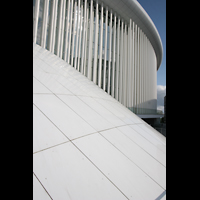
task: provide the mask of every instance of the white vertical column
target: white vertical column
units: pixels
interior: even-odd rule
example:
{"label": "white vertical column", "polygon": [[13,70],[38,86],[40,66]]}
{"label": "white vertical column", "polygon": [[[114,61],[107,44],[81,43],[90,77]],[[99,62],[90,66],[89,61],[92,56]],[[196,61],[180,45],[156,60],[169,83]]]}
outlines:
{"label": "white vertical column", "polygon": [[142,112],[145,112],[145,35],[143,32],[143,109],[144,111]]}
{"label": "white vertical column", "polygon": [[130,44],[130,58],[129,56],[130,64],[130,70],[129,74],[130,72],[129,77],[129,107],[132,107],[132,69],[133,71],[132,59],[133,55],[132,54],[132,20],[130,20],[130,42],[129,40]]}
{"label": "white vertical column", "polygon": [[146,35],[144,35],[144,111],[146,107]]}
{"label": "white vertical column", "polygon": [[137,102],[138,104],[137,97],[137,77],[138,71],[137,73],[138,69],[137,71],[138,67],[138,63],[137,65],[138,58],[137,53],[138,55],[138,44],[137,46],[138,40],[138,28],[136,23],[135,30],[135,76],[134,81],[135,79],[134,89],[135,87],[134,91],[135,95],[134,94],[135,98],[134,96],[135,102],[135,111],[137,111]]}
{"label": "white vertical column", "polygon": [[145,103],[144,107],[146,108],[147,102],[147,39],[145,34],[145,48],[144,46],[145,50],[145,61],[144,74],[144,78],[145,90],[145,94],[144,99]]}
{"label": "white vertical column", "polygon": [[103,82],[103,88],[104,92],[106,88],[106,71],[107,65],[106,67],[107,59],[107,33],[108,27],[107,29],[108,23],[108,8],[106,5],[106,12],[105,27],[105,38],[104,53],[104,67]]}
{"label": "white vertical column", "polygon": [[124,26],[123,39],[123,66],[122,67],[123,77],[122,81],[123,79],[122,90],[122,94],[123,92],[122,98],[123,96],[123,102],[122,100],[124,106],[125,104],[125,89],[124,91],[125,85],[126,76],[125,71],[125,63],[126,55],[124,54],[126,54],[125,50],[126,46],[126,41],[125,34],[126,30],[125,32],[126,27],[126,23],[125,25],[126,22],[124,22]]}
{"label": "white vertical column", "polygon": [[75,50],[75,56],[74,60],[75,58],[74,64],[74,68],[77,69],[77,65],[76,67],[77,63],[77,52],[78,48],[79,38],[80,24],[80,0],[78,0],[78,10],[76,14],[77,18],[77,24],[76,31],[76,35]]}
{"label": "white vertical column", "polygon": [[[149,49],[148,40],[147,38],[147,72],[146,71],[147,78],[146,83],[147,81],[147,101],[149,101],[149,76],[148,72],[149,68],[149,57],[148,59],[149,52],[148,51],[149,51],[148,47]],[[148,108],[148,103],[147,106]]]}
{"label": "white vertical column", "polygon": [[127,30],[127,25],[125,22],[125,26],[124,39],[124,59],[123,74],[123,100],[124,98],[123,103],[123,105],[125,106],[127,105],[126,98],[127,100],[126,96],[127,98],[126,94],[126,90],[127,84],[126,85],[127,79],[127,35],[126,28]]}
{"label": "white vertical column", "polygon": [[144,106],[142,107],[144,107],[144,111],[145,111],[146,105],[146,36],[144,33],[144,104],[143,102]]}
{"label": "white vertical column", "polygon": [[87,54],[89,51],[88,47],[87,46],[87,42],[88,38],[87,40],[89,34],[88,31],[89,18],[88,20],[89,16],[89,8],[87,5],[87,14],[86,29],[86,39],[85,37],[86,44],[85,53],[84,60],[84,64],[83,69],[84,67],[84,72],[83,72],[86,77],[86,69],[87,67],[86,68],[87,62],[87,56],[88,58]]}
{"label": "white vertical column", "polygon": [[142,109],[142,103],[141,105],[142,101],[142,75],[141,77],[142,71],[142,31],[140,28],[140,113]]}
{"label": "white vertical column", "polygon": [[63,0],[61,0],[60,3],[58,21],[58,27],[57,40],[56,55],[58,55],[59,57],[60,53],[60,48],[61,34],[62,19],[62,14],[63,8],[62,10],[63,4]]}
{"label": "white vertical column", "polygon": [[134,107],[136,110],[137,104],[137,91],[136,93],[137,87],[137,79],[136,81],[137,77],[137,24],[135,24],[135,35],[134,40],[135,38],[134,42],[135,40],[134,49],[134,60],[135,58],[134,63],[135,66],[134,71]]}
{"label": "white vertical column", "polygon": [[142,103],[143,107],[143,111],[144,113],[144,108],[145,100],[144,102],[145,90],[145,81],[144,83],[145,75],[144,77],[145,71],[145,47],[144,46],[145,44],[144,39],[145,41],[145,36],[143,32],[143,41],[142,39],[143,47],[143,71],[142,76],[143,90],[143,96],[142,100],[143,104]]}
{"label": "white vertical column", "polygon": [[118,17],[118,21],[117,34],[117,51],[116,66],[116,73],[115,88],[115,97],[118,101],[119,99],[119,60],[120,54],[119,56],[120,50],[120,39],[119,41],[120,35],[120,17]]}
{"label": "white vertical column", "polygon": [[33,27],[33,42],[36,43],[37,37],[38,24],[39,10],[40,0],[36,0],[35,3],[35,7],[34,14],[35,12],[34,16],[35,16]]}
{"label": "white vertical column", "polygon": [[143,47],[143,33],[141,29],[141,110],[143,114],[143,94],[144,90],[143,87],[143,79],[144,81],[143,76],[143,54],[144,56]]}
{"label": "white vertical column", "polygon": [[124,23],[122,18],[121,29],[121,36],[120,40],[121,38],[120,45],[120,67],[119,82],[119,100],[121,104],[123,101],[123,89],[122,91],[123,87],[123,52],[124,54],[123,46],[123,42],[124,44],[123,39],[124,39],[123,34],[123,29]]}
{"label": "white vertical column", "polygon": [[138,26],[137,33],[138,33],[137,36],[137,110],[139,110],[140,96],[140,45],[139,47],[140,43],[140,39],[139,41],[140,35],[140,30]]}
{"label": "white vertical column", "polygon": [[101,17],[100,32],[100,37],[99,52],[99,65],[98,80],[98,86],[101,87],[102,75],[101,76],[102,68],[102,56],[103,40],[103,2],[101,5]]}
{"label": "white vertical column", "polygon": [[81,58],[81,73],[85,75],[84,71],[85,69],[84,65],[86,61],[87,44],[87,32],[88,16],[88,11],[87,4],[87,0],[85,0],[84,11],[84,18],[83,33],[83,39]]}
{"label": "white vertical column", "polygon": [[112,97],[114,97],[114,93],[115,83],[114,85],[115,81],[115,57],[116,41],[116,12],[114,15],[114,21],[113,32],[114,30],[113,35],[113,49],[112,64],[112,78],[111,89],[111,93]]}
{"label": "white vertical column", "polygon": [[151,54],[150,49],[150,41],[149,44],[149,49],[148,47],[149,51],[148,49],[149,53],[148,51],[149,55],[148,58],[149,56],[149,66],[148,73],[148,77],[149,81],[148,79],[149,83],[149,101],[151,98],[151,57],[150,52]]}
{"label": "white vertical column", "polygon": [[138,111],[140,111],[140,29],[138,26],[138,67],[137,65],[138,68],[137,73],[138,71],[137,79],[138,77],[137,84],[138,82],[137,87],[137,91],[138,95],[137,93],[138,100],[137,104],[138,108]]}
{"label": "white vertical column", "polygon": [[53,33],[54,23],[55,9],[55,2],[57,1],[52,1],[51,11],[50,18],[49,32],[48,37],[48,43],[47,48],[51,53],[52,49],[52,45]]}
{"label": "white vertical column", "polygon": [[78,53],[78,57],[77,68],[79,72],[80,70],[80,59],[81,57],[80,52],[81,54],[80,50],[81,52],[81,44],[83,39],[82,34],[83,30],[82,26],[83,22],[82,18],[83,20],[83,3],[81,6],[80,21],[80,26],[79,30],[80,28],[79,33],[79,43],[78,47],[79,45]]}
{"label": "white vertical column", "polygon": [[41,39],[41,47],[45,48],[46,46],[46,42],[47,26],[48,14],[49,0],[45,0],[44,3],[43,18],[42,28]]}
{"label": "white vertical column", "polygon": [[56,30],[57,16],[58,1],[59,0],[55,0],[55,11],[54,9],[55,14],[54,12],[53,26],[52,40],[52,44],[51,51],[53,54],[55,49],[55,44]]}
{"label": "white vertical column", "polygon": [[141,77],[142,71],[142,31],[140,28],[140,114],[142,110],[142,75]]}
{"label": "white vertical column", "polygon": [[125,90],[126,88],[126,106],[129,107],[129,81],[130,67],[129,69],[130,65],[130,21],[129,24],[127,26],[128,29],[127,34],[127,63],[126,74],[127,72],[126,81],[126,85],[127,83]]}
{"label": "white vertical column", "polygon": [[[89,45],[88,60],[88,65],[87,76],[91,81],[92,76],[91,78],[91,72],[92,60],[92,56],[93,52],[92,51],[93,35],[93,0],[91,0],[90,13],[90,26],[89,41]],[[97,3],[98,5],[98,2]]]}
{"label": "white vertical column", "polygon": [[153,70],[154,72],[153,65],[153,59],[152,50],[152,46],[151,48],[151,77],[150,75],[151,79],[151,97],[153,100]]}
{"label": "white vertical column", "polygon": [[142,81],[142,112],[144,109],[143,110],[144,98],[144,34],[142,30],[142,42],[141,40],[142,46],[142,75],[141,73]]}
{"label": "white vertical column", "polygon": [[62,15],[61,30],[61,34],[60,49],[60,53],[59,57],[61,58],[65,58],[63,56],[63,48],[64,44],[63,46],[64,35],[65,21],[66,16],[65,18],[66,6],[66,0],[64,0],[63,3],[62,11]]}
{"label": "white vertical column", "polygon": [[66,62],[67,58],[67,52],[68,42],[68,38],[69,24],[70,10],[70,0],[68,0],[67,13],[66,23],[65,28],[66,26],[65,30],[66,28],[65,42],[64,55],[64,59]]}
{"label": "white vertical column", "polygon": [[134,76],[135,72],[135,55],[134,57],[135,53],[135,49],[134,51],[135,44],[134,39],[135,41],[135,35],[134,33],[135,29],[134,31],[135,25],[133,21],[133,25],[132,28],[133,26],[132,35],[132,76],[131,81],[132,79],[131,88],[132,92],[130,93],[132,94],[131,97],[131,103],[132,101],[131,107],[134,107],[135,104],[134,99],[134,89],[135,91],[134,87],[135,83],[134,84],[135,78]]}
{"label": "white vertical column", "polygon": [[137,96],[138,102],[137,103],[138,111],[140,111],[140,29],[138,26],[138,60],[137,73],[138,71],[137,76],[137,80],[138,78],[137,83]]}
{"label": "white vertical column", "polygon": [[61,25],[61,37],[60,46],[60,50],[59,57],[62,58],[63,58],[63,46],[64,32],[65,18],[66,4],[66,0],[63,1],[62,10],[62,16],[61,20],[62,18]]}
{"label": "white vertical column", "polygon": [[95,39],[94,43],[95,41],[94,48],[94,55],[93,70],[93,81],[96,85],[97,83],[97,65],[98,49],[98,29],[99,25],[98,27],[99,17],[98,4],[98,0],[96,3],[96,8],[95,23]]}
{"label": "white vertical column", "polygon": [[157,111],[157,61],[156,56],[154,51],[154,63],[155,61],[154,67],[154,71],[155,75],[154,80],[154,94],[155,94],[154,98],[156,99],[156,103],[155,108]]}
{"label": "white vertical column", "polygon": [[144,110],[145,102],[145,35],[143,32],[143,108]]}
{"label": "white vertical column", "polygon": [[[147,39],[147,45],[146,49],[147,47],[146,54],[147,63],[146,70],[146,101],[148,101],[148,97],[149,99],[148,94],[148,65],[149,67],[148,60],[148,37]],[[146,105],[146,108],[148,108],[148,102]]]}
{"label": "white vertical column", "polygon": [[110,82],[111,76],[110,72],[111,68],[111,51],[112,37],[112,9],[110,12],[110,24],[109,28],[110,32],[109,37],[109,54],[108,69],[108,80],[107,89],[107,93],[110,94]]}
{"label": "white vertical column", "polygon": [[147,37],[144,38],[146,38],[145,41],[145,108],[147,108],[147,64],[148,66],[147,59]]}
{"label": "white vertical column", "polygon": [[157,67],[156,67],[157,65],[155,52],[151,44],[151,52],[152,64],[151,68],[152,76],[152,98],[153,100],[152,109],[157,109]]}
{"label": "white vertical column", "polygon": [[[146,57],[147,61],[146,72],[146,86],[147,84],[146,93],[146,100],[148,101],[149,96],[148,95],[149,90],[148,89],[148,67],[149,65],[148,60],[149,62],[148,57],[148,37],[147,39],[147,48],[146,53],[147,53]],[[147,106],[148,108],[148,104],[147,102]]]}
{"label": "white vertical column", "polygon": [[76,29],[77,25],[76,12],[77,7],[76,9],[77,5],[77,1],[75,1],[74,8],[74,15],[73,30],[73,35],[72,42],[71,57],[71,63],[70,63],[73,67],[73,63],[74,49],[74,43],[76,30],[77,28]]}
{"label": "white vertical column", "polygon": [[150,95],[151,100],[152,98],[152,62],[151,49],[151,44],[150,47],[150,57],[149,55],[150,59],[150,72],[149,70],[150,74],[149,76],[150,78],[150,92],[151,90]]}
{"label": "white vertical column", "polygon": [[149,45],[149,57],[150,61],[149,66],[149,72],[150,86],[150,99],[152,99],[152,62],[151,49],[151,45]]}
{"label": "white vertical column", "polygon": [[68,64],[70,62],[70,58],[71,46],[71,37],[72,33],[71,35],[73,23],[72,22],[73,8],[73,0],[71,2],[70,17],[70,21],[69,26],[70,24],[69,31],[69,39],[68,44],[67,59],[66,60]]}
{"label": "white vertical column", "polygon": [[132,18],[130,21],[130,59],[129,57],[130,61],[130,68],[129,83],[129,107],[132,107],[132,73],[133,69],[132,58],[133,57],[132,52],[132,28],[133,30],[132,23]]}
{"label": "white vertical column", "polygon": [[131,70],[132,72],[131,66],[132,54],[131,56],[132,46],[131,38],[132,34],[132,20],[130,19],[128,30],[128,58],[127,73],[127,107],[131,107]]}
{"label": "white vertical column", "polygon": [[144,110],[146,107],[146,35],[144,35]]}
{"label": "white vertical column", "polygon": [[86,52],[85,54],[86,50],[86,45],[85,47],[86,41],[86,37],[87,25],[86,27],[88,19],[87,10],[87,0],[85,0],[84,9],[84,17],[83,21],[84,19],[83,34],[82,48],[81,55],[81,72],[83,75],[84,69],[83,71],[85,56],[86,58]]}
{"label": "white vertical column", "polygon": [[[151,63],[150,67],[151,67],[150,73],[151,83],[151,99],[153,99],[153,72],[152,74],[153,70],[152,61],[153,63],[152,59],[153,61],[152,52],[152,48],[150,48],[150,55]],[[150,45],[150,47],[151,47],[151,46]]]}

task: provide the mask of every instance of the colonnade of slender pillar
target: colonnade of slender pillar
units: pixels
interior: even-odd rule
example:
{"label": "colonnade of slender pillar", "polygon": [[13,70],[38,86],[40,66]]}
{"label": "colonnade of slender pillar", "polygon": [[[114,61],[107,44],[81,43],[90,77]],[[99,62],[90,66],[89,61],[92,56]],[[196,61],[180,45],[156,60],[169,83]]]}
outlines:
{"label": "colonnade of slender pillar", "polygon": [[42,46],[58,56],[74,67],[78,71],[86,76],[105,91],[127,107],[137,109],[142,113],[144,109],[156,109],[157,89],[156,90],[157,70],[156,55],[150,42],[139,26],[131,19],[127,22],[113,10],[102,3],[92,0],[34,0],[33,4],[34,8],[33,15],[33,42]]}

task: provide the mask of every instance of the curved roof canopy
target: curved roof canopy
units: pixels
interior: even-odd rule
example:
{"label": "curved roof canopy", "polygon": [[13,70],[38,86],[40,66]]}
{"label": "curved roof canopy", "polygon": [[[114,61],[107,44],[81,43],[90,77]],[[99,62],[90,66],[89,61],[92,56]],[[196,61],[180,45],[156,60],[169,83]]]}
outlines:
{"label": "curved roof canopy", "polygon": [[134,199],[155,199],[166,198],[166,138],[133,113],[109,95],[78,71],[57,56],[37,45],[33,43],[33,199],[90,199],[94,200],[111,199],[119,200]]}
{"label": "curved roof canopy", "polygon": [[150,41],[154,49],[157,59],[157,70],[158,70],[161,64],[162,59],[163,55],[163,49],[161,39],[159,34],[153,22],[149,16],[140,4],[135,0],[99,0],[98,3],[102,2],[109,7],[118,14],[125,20],[129,23],[130,18],[141,28],[146,35]]}

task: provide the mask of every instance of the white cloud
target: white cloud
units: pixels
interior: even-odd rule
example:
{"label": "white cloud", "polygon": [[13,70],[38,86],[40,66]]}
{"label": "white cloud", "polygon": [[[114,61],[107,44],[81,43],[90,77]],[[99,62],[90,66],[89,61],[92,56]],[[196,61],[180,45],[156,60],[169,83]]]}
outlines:
{"label": "white cloud", "polygon": [[161,85],[157,85],[157,108],[158,110],[162,110],[164,114],[164,98],[166,94],[166,86]]}

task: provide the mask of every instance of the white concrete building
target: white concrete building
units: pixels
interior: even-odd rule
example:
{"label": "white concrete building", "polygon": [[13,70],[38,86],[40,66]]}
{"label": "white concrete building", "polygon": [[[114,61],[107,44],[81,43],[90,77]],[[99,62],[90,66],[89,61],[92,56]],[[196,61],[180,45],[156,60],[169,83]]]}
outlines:
{"label": "white concrete building", "polygon": [[157,72],[162,60],[162,43],[160,37],[156,28],[149,16],[138,2],[134,0],[41,0],[33,0],[33,42],[55,54],[71,65],[77,70],[83,74],[109,94],[121,103],[138,114],[147,114],[156,113],[157,105]]}
{"label": "white concrete building", "polygon": [[102,200],[131,199],[166,199],[166,138],[125,107],[133,107],[143,111],[147,109],[155,109],[156,101],[156,87],[155,83],[156,73],[162,59],[162,45],[155,27],[146,13],[137,1],[129,0],[86,1],[74,0],[34,0],[33,5],[33,105],[33,200],[44,199]]}

